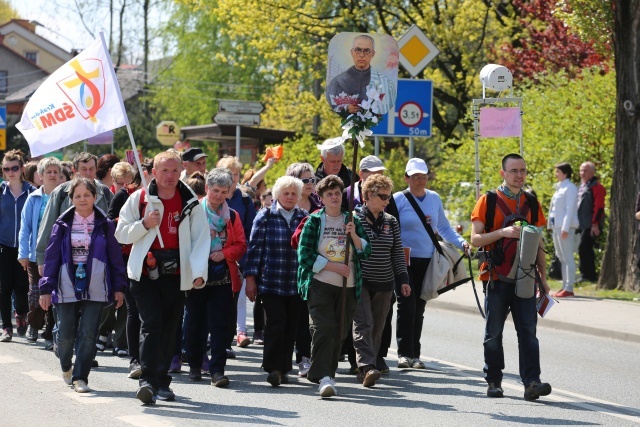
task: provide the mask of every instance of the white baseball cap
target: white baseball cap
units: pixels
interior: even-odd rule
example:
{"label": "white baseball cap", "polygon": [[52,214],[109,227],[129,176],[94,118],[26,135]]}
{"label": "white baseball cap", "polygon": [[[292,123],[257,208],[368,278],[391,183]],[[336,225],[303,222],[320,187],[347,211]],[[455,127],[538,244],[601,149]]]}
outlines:
{"label": "white baseball cap", "polygon": [[417,158],[413,158],[408,161],[406,167],[405,172],[409,177],[417,173],[424,174],[428,174],[428,168],[424,160]]}

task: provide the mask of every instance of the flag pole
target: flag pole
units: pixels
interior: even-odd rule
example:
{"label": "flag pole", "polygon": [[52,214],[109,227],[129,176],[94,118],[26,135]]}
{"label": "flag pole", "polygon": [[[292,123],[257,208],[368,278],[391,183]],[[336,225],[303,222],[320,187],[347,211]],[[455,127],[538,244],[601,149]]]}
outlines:
{"label": "flag pole", "polygon": [[[120,90],[116,90],[117,94],[125,119],[125,123],[132,148],[137,168],[141,178],[141,182],[147,195],[149,195],[148,187],[139,157],[137,147],[132,132]],[[106,42],[103,31],[99,32],[104,51],[107,53],[107,58],[110,72],[115,83],[117,84],[117,79],[114,68]],[[159,226],[156,226],[155,229],[160,246],[164,249],[164,243],[159,230]],[[148,203],[152,206],[154,202],[148,196]]]}

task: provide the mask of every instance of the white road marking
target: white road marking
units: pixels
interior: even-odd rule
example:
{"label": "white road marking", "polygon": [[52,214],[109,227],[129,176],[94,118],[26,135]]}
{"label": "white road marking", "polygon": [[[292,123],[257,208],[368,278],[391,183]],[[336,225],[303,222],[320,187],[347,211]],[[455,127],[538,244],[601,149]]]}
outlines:
{"label": "white road marking", "polygon": [[29,371],[27,372],[22,372],[22,374],[26,375],[36,381],[41,382],[63,382],[62,375],[54,375],[50,373],[42,371]]}
{"label": "white road marking", "polygon": [[99,394],[95,392],[85,393],[77,393],[73,391],[72,392],[62,393],[65,395],[81,403],[86,404],[105,404],[114,402],[113,398],[99,396]]}
{"label": "white road marking", "polygon": [[176,425],[171,422],[154,415],[146,414],[141,415],[130,415],[126,416],[116,417],[116,419],[120,420],[137,427],[173,427]]}
{"label": "white road marking", "polygon": [[14,357],[8,356],[1,356],[0,354],[0,364],[17,363],[18,363],[23,361]]}

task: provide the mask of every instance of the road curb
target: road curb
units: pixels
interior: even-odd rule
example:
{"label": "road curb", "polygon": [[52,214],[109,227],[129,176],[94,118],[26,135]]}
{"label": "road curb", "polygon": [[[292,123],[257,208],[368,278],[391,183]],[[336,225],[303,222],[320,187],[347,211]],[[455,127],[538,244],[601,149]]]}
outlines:
{"label": "road curb", "polygon": [[[640,343],[640,334],[636,334],[609,330],[556,320],[546,319],[539,319],[538,324],[539,327],[582,333],[583,334],[614,339],[627,342]],[[477,307],[447,302],[437,301],[430,301],[428,305],[432,308],[458,312],[470,314],[474,314],[481,318]]]}

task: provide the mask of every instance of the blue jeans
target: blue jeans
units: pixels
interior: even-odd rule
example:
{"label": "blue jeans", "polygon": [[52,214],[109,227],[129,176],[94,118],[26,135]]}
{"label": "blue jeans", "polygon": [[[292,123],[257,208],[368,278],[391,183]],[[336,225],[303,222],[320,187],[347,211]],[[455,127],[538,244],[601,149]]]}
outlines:
{"label": "blue jeans", "polygon": [[484,341],[484,353],[485,363],[484,370],[486,383],[500,383],[503,376],[502,372],[505,366],[502,342],[504,325],[510,309],[518,339],[520,377],[524,385],[527,386],[534,381],[540,382],[540,368],[539,345],[536,335],[537,316],[535,296],[526,299],[517,297],[515,293],[515,285],[499,281],[487,285],[485,301],[486,323]]}
{"label": "blue jeans", "polygon": [[76,358],[73,366],[72,381],[81,380],[88,383],[88,377],[95,354],[97,337],[104,302],[84,300],[76,302],[55,304],[57,320],[57,341],[60,364],[63,371],[67,371],[71,368],[75,342]]}

